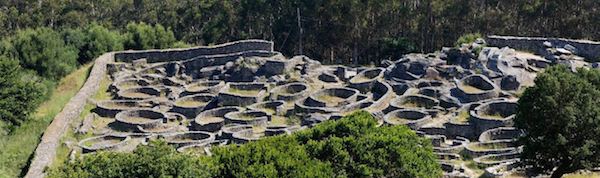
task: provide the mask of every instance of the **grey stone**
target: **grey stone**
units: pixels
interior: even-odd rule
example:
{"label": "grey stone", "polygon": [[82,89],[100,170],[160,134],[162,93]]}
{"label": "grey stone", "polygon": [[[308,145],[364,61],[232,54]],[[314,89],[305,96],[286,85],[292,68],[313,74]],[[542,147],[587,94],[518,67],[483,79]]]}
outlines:
{"label": "grey stone", "polygon": [[511,75],[506,75],[508,76],[504,76],[501,81],[501,89],[504,90],[516,90],[520,87],[520,83],[515,76]]}
{"label": "grey stone", "polygon": [[572,52],[564,48],[556,48],[557,55],[558,54],[564,54],[568,55],[572,54]]}
{"label": "grey stone", "polygon": [[544,41],[543,44],[544,47],[548,48],[552,48],[553,47],[552,43],[548,41]]}

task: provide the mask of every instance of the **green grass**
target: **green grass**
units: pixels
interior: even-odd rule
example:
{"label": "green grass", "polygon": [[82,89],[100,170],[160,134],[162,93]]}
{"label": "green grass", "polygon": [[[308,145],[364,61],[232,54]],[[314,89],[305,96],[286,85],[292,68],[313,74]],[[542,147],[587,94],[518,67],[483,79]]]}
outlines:
{"label": "green grass", "polygon": [[26,171],[25,169],[44,131],[53,119],[55,115],[59,113],[67,102],[74,96],[83,85],[89,74],[92,64],[87,64],[62,79],[56,89],[52,94],[48,101],[46,101],[39,106],[32,118],[16,129],[10,134],[0,138],[0,177],[18,177],[23,176]]}
{"label": "green grass", "polygon": [[261,90],[245,90],[241,89],[231,88],[228,91],[228,92],[241,95],[248,96],[258,95],[259,94]]}
{"label": "green grass", "polygon": [[460,112],[457,117],[454,121],[460,123],[466,123],[468,122],[470,117],[469,112],[468,110],[464,110]]}
{"label": "green grass", "polygon": [[[112,96],[108,89],[109,86],[112,82],[108,76],[107,76],[100,82],[100,86],[97,92],[92,97],[93,100],[98,101],[108,100],[112,98]],[[68,160],[71,150],[65,144],[61,144],[57,150],[56,156],[51,167],[57,167],[62,165]],[[76,134],[74,128],[69,127],[67,131],[61,140],[62,143],[69,141],[74,143],[78,143],[78,141],[87,138],[94,136],[90,133],[84,135]],[[91,103],[86,103],[83,110],[80,115],[76,123],[82,122],[85,117],[92,112],[92,111],[96,106]],[[104,119],[99,119],[94,121],[94,123],[100,121],[104,121]]]}
{"label": "green grass", "polygon": [[462,85],[462,88],[464,92],[469,93],[479,93],[483,91],[483,90],[480,89],[469,85]]}

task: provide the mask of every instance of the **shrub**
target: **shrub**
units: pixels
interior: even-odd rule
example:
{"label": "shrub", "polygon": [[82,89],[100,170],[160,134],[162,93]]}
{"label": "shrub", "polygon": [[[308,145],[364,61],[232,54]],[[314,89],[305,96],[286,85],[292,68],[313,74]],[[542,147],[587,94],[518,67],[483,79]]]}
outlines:
{"label": "shrub", "polygon": [[35,29],[29,29],[20,31],[13,37],[8,39],[10,42],[4,42],[3,53],[8,56],[19,60],[22,67],[36,71],[38,75],[53,80],[59,79],[71,72],[77,67],[77,49],[69,45],[65,45],[59,33],[49,28],[39,28]]}
{"label": "shrub", "polygon": [[96,24],[93,24],[88,27],[84,29],[68,29],[63,32],[63,37],[66,43],[71,45],[75,47],[79,50],[78,55],[78,60],[80,64],[86,63],[94,59],[104,53],[112,51],[116,51],[123,50],[123,37],[118,32],[112,31],[100,25]]}
{"label": "shrub", "polygon": [[147,146],[140,146],[132,153],[101,152],[97,154],[85,156],[80,160],[74,162],[70,162],[59,168],[50,170],[47,177],[87,177],[92,178],[96,177],[100,178],[121,177],[209,177],[210,166],[206,164],[199,158],[177,153],[174,148],[161,141],[153,141]]}
{"label": "shrub", "polygon": [[473,43],[476,39],[484,37],[479,33],[468,33],[470,34],[465,34],[459,37],[457,41],[455,42],[455,46],[460,47],[461,45],[466,43],[467,44]]}
{"label": "shrub", "polygon": [[129,23],[126,28],[125,41],[125,48],[128,49],[142,50],[143,49],[159,49],[171,47],[175,44],[176,40],[173,33],[171,29],[165,28],[159,24],[154,25],[154,26],[143,23]]}
{"label": "shrub", "polygon": [[[19,125],[28,118],[29,114],[35,111],[36,108],[41,101],[41,97],[44,93],[44,87],[37,83],[30,80],[24,80],[22,77],[23,75],[21,67],[18,65],[18,61],[9,59],[4,56],[0,56],[0,117],[2,120],[4,127],[10,127]],[[0,128],[2,130],[6,130],[6,128]]]}
{"label": "shrub", "polygon": [[311,157],[309,155],[303,145],[299,144],[291,137],[281,137],[281,136],[261,140],[240,146],[233,145],[215,149],[214,150],[213,160],[217,168],[215,177],[332,177],[334,170],[327,164]]}

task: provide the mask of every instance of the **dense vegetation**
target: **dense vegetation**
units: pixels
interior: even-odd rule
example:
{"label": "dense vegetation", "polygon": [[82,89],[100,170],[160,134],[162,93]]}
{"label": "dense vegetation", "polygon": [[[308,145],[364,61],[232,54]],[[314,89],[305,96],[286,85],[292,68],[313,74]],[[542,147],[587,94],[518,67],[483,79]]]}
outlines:
{"label": "dense vegetation", "polygon": [[28,115],[33,112],[39,103],[49,98],[59,80],[79,67],[105,52],[127,49],[147,49],[154,48],[181,47],[186,45],[176,41],[171,30],[160,25],[149,25],[142,23],[130,23],[124,33],[108,29],[98,24],[92,24],[83,28],[69,28],[58,31],[45,27],[17,31],[14,36],[7,37],[0,41],[0,62],[3,68],[0,72],[2,78],[0,96],[0,105],[5,107],[0,108],[1,128],[3,133],[13,129],[25,120],[29,119]]}
{"label": "dense vegetation", "polygon": [[[254,38],[266,39],[275,41],[276,49],[289,55],[298,53],[301,45],[304,54],[328,62],[348,63],[350,57],[355,56],[359,59],[359,63],[365,64],[387,57],[384,53],[389,50],[383,42],[393,41],[399,51],[406,52],[414,50],[423,51],[431,51],[439,49],[442,45],[451,46],[460,35],[467,33],[496,34],[530,36],[550,36],[591,39],[600,39],[600,8],[600,0],[579,0],[575,1],[555,0],[502,1],[494,0],[483,0],[479,1],[465,0],[446,1],[442,0],[371,0],[367,1],[349,0],[306,0],[302,1],[284,0],[271,1],[265,0],[136,0],[85,1],[51,0],[49,1],[0,1],[0,30],[0,36],[10,35],[19,29],[43,26],[59,29],[85,26],[90,23],[97,22],[118,29],[125,29],[130,22],[144,22],[148,24],[161,24],[173,30],[175,38],[194,44],[214,44],[241,39]],[[298,10],[303,33],[298,29]]]}
{"label": "dense vegetation", "polygon": [[[8,60],[7,58],[0,56],[0,82],[0,115],[4,122],[0,122],[0,128],[7,127],[21,124],[25,119],[23,118],[28,118],[29,112],[34,110],[41,100],[39,96],[43,95],[44,89],[33,81],[26,80],[22,80],[23,75],[20,71],[21,69],[17,61]],[[0,129],[0,136],[7,133],[1,133],[6,131]],[[27,101],[29,102],[22,102]]]}
{"label": "dense vegetation", "polygon": [[515,120],[515,126],[526,131],[526,135],[519,140],[525,146],[521,158],[523,164],[531,167],[532,172],[539,173],[552,173],[552,177],[560,177],[564,174],[573,172],[582,169],[590,169],[600,166],[600,121],[600,99],[600,71],[580,68],[576,73],[571,72],[566,66],[559,66],[548,69],[535,79],[535,86],[527,89],[519,101],[518,110]]}
{"label": "dense vegetation", "polygon": [[[42,133],[55,116],[75,93],[79,90],[86,78],[89,65],[84,65],[103,53],[110,51],[122,50],[130,46],[140,46],[135,49],[178,47],[185,46],[185,43],[177,42],[172,36],[172,31],[159,25],[149,25],[141,23],[130,23],[127,30],[122,31],[112,30],[98,24],[92,24],[78,28],[55,29],[43,27],[19,30],[13,35],[5,37],[0,40],[0,150],[0,177],[16,177],[27,166],[27,162],[36,146]],[[78,67],[84,69],[75,72]],[[66,76],[73,73],[77,76]],[[146,33],[155,34],[151,36]]]}
{"label": "dense vegetation", "polygon": [[104,152],[97,154],[84,156],[82,160],[68,163],[62,167],[51,170],[50,177],[160,177],[164,176],[177,177],[441,177],[441,170],[433,154],[430,141],[417,135],[405,126],[386,126],[377,128],[375,119],[366,111],[358,111],[337,121],[328,121],[310,129],[291,135],[271,137],[242,145],[232,145],[214,148],[212,157],[196,157],[178,153],[171,147],[161,142],[155,142],[147,146],[141,146],[133,153],[118,153]]}

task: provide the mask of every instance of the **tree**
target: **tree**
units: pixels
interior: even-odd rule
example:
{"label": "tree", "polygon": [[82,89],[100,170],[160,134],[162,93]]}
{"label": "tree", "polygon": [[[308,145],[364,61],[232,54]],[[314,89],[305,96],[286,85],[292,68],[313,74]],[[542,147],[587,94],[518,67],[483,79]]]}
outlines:
{"label": "tree", "polygon": [[118,51],[123,50],[123,37],[118,32],[110,30],[100,25],[96,24],[92,24],[84,29],[67,29],[62,32],[65,43],[71,45],[75,47],[79,50],[78,55],[78,60],[80,64],[86,63],[94,59],[104,53],[112,51]]}
{"label": "tree", "polygon": [[[15,126],[19,125],[27,119],[29,118],[29,114],[33,112],[39,104],[44,91],[44,88],[32,81],[22,78],[23,74],[19,65],[18,66],[18,61],[9,59],[4,56],[0,56],[0,114],[1,122],[5,122],[9,126]],[[4,130],[7,128],[0,128],[0,130]]]}
{"label": "tree", "polygon": [[289,136],[284,137],[280,137],[267,138],[240,146],[232,145],[214,149],[214,154],[212,158],[214,163],[218,169],[214,177],[308,177],[333,177],[334,171],[329,165],[310,156],[306,149],[293,138]]}
{"label": "tree", "polygon": [[525,131],[526,135],[518,140],[525,146],[520,157],[524,165],[531,166],[533,172],[540,173],[547,173],[552,172],[552,177],[560,177],[564,174],[581,169],[590,169],[600,165],[600,120],[600,87],[600,71],[596,70],[580,69],[574,73],[564,66],[550,67],[535,79],[535,86],[527,89],[519,100],[515,123],[516,127]]}
{"label": "tree", "polygon": [[158,24],[153,26],[143,23],[131,23],[127,25],[126,30],[127,31],[125,35],[126,36],[125,47],[127,49],[134,49],[138,50],[145,49],[159,49],[171,47],[175,44],[176,40],[173,33],[169,28],[165,29],[162,25]]}
{"label": "tree", "polygon": [[19,60],[20,64],[22,67],[36,71],[38,75],[53,80],[58,80],[72,71],[77,67],[77,49],[69,45],[65,45],[65,44],[59,33],[49,28],[39,28],[35,29],[28,29],[20,31],[13,37],[8,39],[9,41],[2,44],[9,46],[0,47],[0,49],[3,49],[2,53],[8,56]]}

